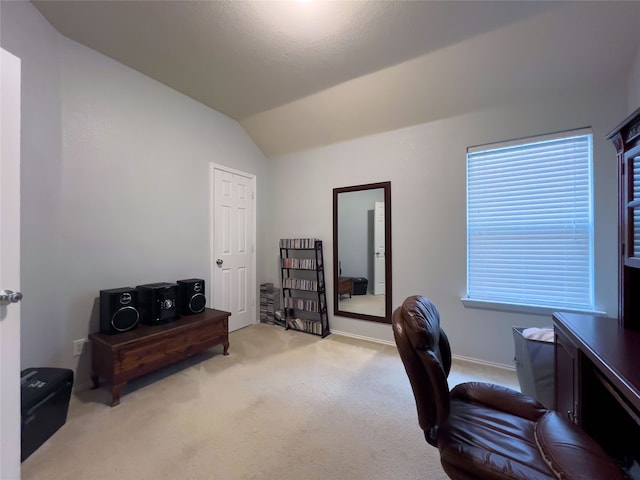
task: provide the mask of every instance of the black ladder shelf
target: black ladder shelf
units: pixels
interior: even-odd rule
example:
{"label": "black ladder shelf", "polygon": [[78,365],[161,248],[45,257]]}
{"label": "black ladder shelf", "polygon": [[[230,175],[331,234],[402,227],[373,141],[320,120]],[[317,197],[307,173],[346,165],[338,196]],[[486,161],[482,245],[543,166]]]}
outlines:
{"label": "black ladder shelf", "polygon": [[285,323],[286,329],[293,329],[325,338],[330,332],[328,322],[322,241],[314,238],[280,239],[280,253],[283,306],[286,318]]}

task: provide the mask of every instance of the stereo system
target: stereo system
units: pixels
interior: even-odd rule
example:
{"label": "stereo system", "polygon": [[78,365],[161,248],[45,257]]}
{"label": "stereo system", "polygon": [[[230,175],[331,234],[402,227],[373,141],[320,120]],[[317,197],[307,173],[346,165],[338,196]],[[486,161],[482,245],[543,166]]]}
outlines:
{"label": "stereo system", "polygon": [[189,315],[199,313],[204,310],[206,303],[206,298],[204,294],[204,290],[205,284],[203,279],[187,279],[177,281],[178,295],[178,307],[179,305],[181,315]]}
{"label": "stereo system", "polygon": [[178,281],[174,283],[163,282],[139,285],[135,288],[126,287],[104,290],[100,290],[100,332],[106,334],[116,334],[134,329],[141,323],[148,325],[158,325],[176,320],[182,315],[192,315],[202,312],[206,307],[205,286],[205,280],[193,278]]}
{"label": "stereo system", "polygon": [[100,330],[102,333],[113,334],[127,331],[136,327],[140,319],[139,311],[137,309],[137,294],[136,289],[129,287],[125,287],[100,291]]}
{"label": "stereo system", "polygon": [[150,284],[140,285],[136,287],[138,294],[138,298],[139,306],[142,312],[141,322],[150,325],[155,325],[169,322],[174,320],[178,317],[177,308],[177,285],[171,283],[162,282]]}

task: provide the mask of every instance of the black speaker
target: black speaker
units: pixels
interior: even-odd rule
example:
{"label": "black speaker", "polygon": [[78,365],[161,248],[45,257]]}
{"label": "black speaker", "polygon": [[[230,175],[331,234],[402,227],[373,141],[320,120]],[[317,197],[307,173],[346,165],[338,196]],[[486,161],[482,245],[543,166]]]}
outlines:
{"label": "black speaker", "polygon": [[123,287],[114,289],[100,290],[100,329],[101,333],[112,334],[123,332],[134,329],[138,324],[140,316],[137,306],[137,293],[135,289],[130,287]]}
{"label": "black speaker", "polygon": [[178,304],[179,310],[182,315],[189,315],[199,313],[204,310],[206,305],[205,286],[205,280],[194,278],[190,279],[179,280],[176,282],[178,287]]}
{"label": "black speaker", "polygon": [[176,320],[179,316],[177,308],[177,285],[171,283],[162,282],[150,284],[140,285],[136,287],[138,295],[138,304],[142,314],[141,322],[150,325],[156,325]]}

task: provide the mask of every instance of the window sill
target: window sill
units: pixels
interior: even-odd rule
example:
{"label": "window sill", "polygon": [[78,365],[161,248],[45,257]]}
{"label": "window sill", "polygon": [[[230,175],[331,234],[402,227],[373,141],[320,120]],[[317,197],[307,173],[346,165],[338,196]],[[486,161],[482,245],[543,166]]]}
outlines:
{"label": "window sill", "polygon": [[607,316],[606,312],[595,310],[584,310],[567,308],[553,307],[546,307],[522,304],[507,303],[492,301],[486,301],[471,299],[462,296],[461,301],[466,308],[476,308],[501,311],[505,311],[549,316],[555,312],[565,312],[578,313],[592,315]]}

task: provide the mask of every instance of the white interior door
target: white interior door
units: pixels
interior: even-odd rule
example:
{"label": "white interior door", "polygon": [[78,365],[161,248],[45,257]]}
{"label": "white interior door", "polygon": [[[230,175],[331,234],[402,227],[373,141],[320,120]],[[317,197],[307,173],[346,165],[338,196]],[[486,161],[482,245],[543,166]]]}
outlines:
{"label": "white interior door", "polygon": [[231,331],[253,324],[256,318],[255,307],[256,290],[254,278],[255,262],[255,177],[219,166],[213,166],[213,204],[211,221],[213,233],[211,276],[213,283],[211,290],[214,308],[230,312],[229,327]]}
{"label": "white interior door", "polygon": [[0,84],[1,93],[0,136],[0,275],[0,315],[0,479],[12,480],[20,479],[20,303],[1,304],[18,298],[6,291],[19,292],[20,286],[20,116],[20,59],[2,49]]}
{"label": "white interior door", "polygon": [[374,295],[381,295],[385,294],[385,202],[375,202],[374,213]]}

